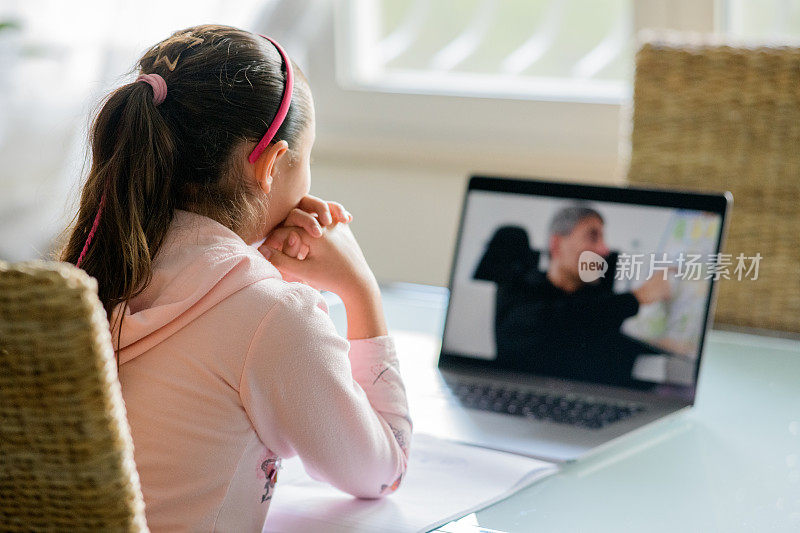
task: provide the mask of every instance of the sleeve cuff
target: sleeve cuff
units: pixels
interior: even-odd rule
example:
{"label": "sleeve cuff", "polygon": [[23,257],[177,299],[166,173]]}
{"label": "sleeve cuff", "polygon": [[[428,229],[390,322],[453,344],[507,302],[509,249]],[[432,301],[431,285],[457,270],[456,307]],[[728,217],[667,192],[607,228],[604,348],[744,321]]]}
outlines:
{"label": "sleeve cuff", "polygon": [[397,360],[395,344],[393,337],[387,335],[377,337],[362,339],[350,340],[349,357],[354,374],[365,367],[368,367],[377,362],[393,363]]}

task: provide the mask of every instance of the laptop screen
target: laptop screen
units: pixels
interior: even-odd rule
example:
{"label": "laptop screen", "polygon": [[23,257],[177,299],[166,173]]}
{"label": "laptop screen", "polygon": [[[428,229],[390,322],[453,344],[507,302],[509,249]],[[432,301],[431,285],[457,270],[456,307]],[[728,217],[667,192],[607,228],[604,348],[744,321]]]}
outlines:
{"label": "laptop screen", "polygon": [[722,196],[480,178],[473,178],[466,198],[451,285],[451,292],[440,362],[459,360],[544,376],[646,390],[692,400],[715,279],[740,275],[752,265],[721,257],[719,249],[727,200]]}

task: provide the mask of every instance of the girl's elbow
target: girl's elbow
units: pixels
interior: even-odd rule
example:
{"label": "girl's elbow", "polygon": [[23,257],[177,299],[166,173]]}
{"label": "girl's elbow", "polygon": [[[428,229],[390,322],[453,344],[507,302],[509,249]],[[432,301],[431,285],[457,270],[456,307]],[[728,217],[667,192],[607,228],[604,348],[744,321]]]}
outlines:
{"label": "girl's elbow", "polygon": [[359,487],[354,487],[346,492],[359,499],[372,500],[380,499],[393,493],[398,490],[405,475],[405,471],[395,477],[393,480],[389,480]]}
{"label": "girl's elbow", "polygon": [[350,456],[348,461],[349,467],[343,470],[337,488],[360,499],[378,499],[393,493],[398,490],[405,476],[408,465],[410,438],[397,438],[399,433],[393,430],[394,436],[388,440],[388,446],[377,446],[369,452],[364,452]]}
{"label": "girl's elbow", "polygon": [[351,486],[342,488],[346,492],[360,499],[379,499],[389,495],[397,491],[400,487],[406,475],[407,459],[404,453],[399,464],[395,464],[394,470],[390,475],[376,476],[365,476]]}
{"label": "girl's elbow", "polygon": [[408,449],[403,447],[400,454],[398,464],[396,464],[395,472],[388,478],[387,482],[381,484],[379,492],[377,497],[382,497],[396,492],[400,487],[406,475],[408,463]]}

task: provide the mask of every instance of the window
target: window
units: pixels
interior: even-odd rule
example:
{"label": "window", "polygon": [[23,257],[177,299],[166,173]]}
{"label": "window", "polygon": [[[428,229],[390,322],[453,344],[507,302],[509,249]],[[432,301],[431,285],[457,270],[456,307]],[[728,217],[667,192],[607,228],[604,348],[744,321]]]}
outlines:
{"label": "window", "polygon": [[375,90],[475,96],[620,102],[629,92],[634,46],[632,0],[438,0],[353,0],[346,4],[346,15],[341,18],[340,34],[351,36],[338,42],[347,49],[338,63],[340,77],[344,83]]}
{"label": "window", "polygon": [[430,94],[605,103],[619,103],[629,97],[637,31],[648,28],[719,34],[751,42],[800,41],[800,0],[525,0],[345,0],[337,28],[338,36],[337,74],[344,87],[381,92]]}

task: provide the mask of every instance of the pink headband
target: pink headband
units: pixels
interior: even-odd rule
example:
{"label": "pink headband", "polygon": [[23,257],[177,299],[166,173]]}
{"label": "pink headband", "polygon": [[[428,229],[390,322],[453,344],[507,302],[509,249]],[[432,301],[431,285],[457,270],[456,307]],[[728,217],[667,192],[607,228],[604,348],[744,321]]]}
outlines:
{"label": "pink headband", "polygon": [[136,82],[143,81],[151,85],[154,94],[153,103],[157,106],[165,100],[167,93],[167,86],[165,80],[158,74],[155,73],[151,74],[142,74],[137,78]]}
{"label": "pink headband", "polygon": [[286,81],[281,101],[275,116],[267,131],[248,157],[249,163],[254,164],[269,144],[282,124],[286,117],[291,103],[293,88],[293,73],[290,60],[279,44],[268,36],[260,35],[272,43],[278,51],[282,58],[286,72]]}

